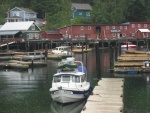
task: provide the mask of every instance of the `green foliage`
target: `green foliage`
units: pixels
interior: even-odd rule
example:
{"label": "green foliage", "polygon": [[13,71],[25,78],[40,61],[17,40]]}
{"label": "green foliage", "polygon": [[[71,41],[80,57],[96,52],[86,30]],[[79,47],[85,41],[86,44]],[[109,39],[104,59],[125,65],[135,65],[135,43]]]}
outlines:
{"label": "green foliage", "polygon": [[[0,11],[0,24],[4,24],[6,21],[5,19],[7,16],[6,12],[10,9],[16,7],[24,7],[32,9],[37,12],[38,12],[38,18],[42,18],[42,19],[47,21],[46,25],[41,27],[42,30],[45,30],[50,29],[48,30],[56,29],[60,27],[67,26],[71,24],[118,24],[123,22],[132,21],[146,21],[146,22],[150,21],[150,1],[148,0],[1,0],[0,3],[1,10]],[[87,3],[91,4],[93,9],[91,12],[91,18],[76,18],[72,20],[71,19],[72,15],[71,6],[71,2],[80,3]]]}
{"label": "green foliage", "polygon": [[71,24],[90,24],[91,22],[92,21],[88,18],[80,17],[76,17],[75,19],[71,20]]}

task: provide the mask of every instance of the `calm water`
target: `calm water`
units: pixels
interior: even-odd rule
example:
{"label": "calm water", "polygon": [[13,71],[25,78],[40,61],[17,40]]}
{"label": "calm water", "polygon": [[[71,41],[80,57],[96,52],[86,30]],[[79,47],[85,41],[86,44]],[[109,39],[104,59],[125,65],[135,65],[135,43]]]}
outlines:
{"label": "calm water", "polygon": [[[0,70],[0,113],[80,113],[81,110],[85,103],[85,101],[80,101],[75,103],[69,104],[61,104],[57,103],[52,100],[49,91],[50,86],[51,88],[52,75],[57,72],[56,71],[58,61],[50,60],[48,60],[48,66],[46,67],[34,68],[33,70],[29,69],[28,71]],[[139,75],[137,78],[136,75],[125,77],[125,75],[122,75],[125,79],[124,97],[125,111],[127,113],[150,113],[150,82],[148,82],[148,79],[149,75]],[[75,54],[74,57],[78,60],[83,61],[85,66],[87,67],[88,73],[88,82],[89,80],[93,87],[97,82],[96,64],[95,55],[94,51],[93,51],[86,54],[85,52],[83,56],[81,55],[83,54]],[[104,77],[114,77],[114,74],[109,72],[110,66],[110,58],[109,51],[105,49],[100,51],[101,59],[101,76]]]}

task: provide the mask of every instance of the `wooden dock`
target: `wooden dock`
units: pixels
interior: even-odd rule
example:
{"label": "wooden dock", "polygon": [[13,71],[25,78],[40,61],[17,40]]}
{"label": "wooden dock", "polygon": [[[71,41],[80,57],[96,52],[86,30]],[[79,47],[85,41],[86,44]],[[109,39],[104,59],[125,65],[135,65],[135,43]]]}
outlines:
{"label": "wooden dock", "polygon": [[117,60],[114,65],[114,72],[118,74],[137,74],[146,73],[150,73],[150,69],[149,63],[147,67],[146,65],[145,67],[145,64],[147,64],[146,62],[150,63],[149,62],[150,60],[150,55],[146,54],[146,52],[140,51],[136,51],[132,50],[130,54],[129,53],[125,54],[122,55],[117,58]]}
{"label": "wooden dock", "polygon": [[124,79],[120,78],[101,78],[103,79],[99,81],[97,86],[95,86],[94,90],[93,88],[93,93],[94,94],[90,95],[84,108],[81,112],[82,113],[121,113],[121,112],[123,113],[124,104],[123,101],[123,93]]}

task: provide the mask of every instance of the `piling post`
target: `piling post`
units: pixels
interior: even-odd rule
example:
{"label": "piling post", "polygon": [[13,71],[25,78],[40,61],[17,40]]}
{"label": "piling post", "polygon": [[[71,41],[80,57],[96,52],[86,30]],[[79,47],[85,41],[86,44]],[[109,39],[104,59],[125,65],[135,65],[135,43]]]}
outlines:
{"label": "piling post", "polygon": [[47,62],[48,50],[48,45],[46,43],[45,48],[45,59]]}
{"label": "piling post", "polygon": [[110,47],[110,70],[113,70],[114,66],[114,49],[111,45]]}
{"label": "piling post", "polygon": [[119,47],[115,46],[115,61],[117,61],[118,53],[118,48]]}
{"label": "piling post", "polygon": [[100,79],[101,79],[101,75],[100,70],[101,69],[100,66],[100,57],[99,46],[99,42],[97,42],[99,41],[95,42],[95,48],[96,60],[96,64],[97,74],[97,78]]}
{"label": "piling post", "polygon": [[119,57],[121,54],[121,44],[119,42],[118,46],[119,50]]}
{"label": "piling post", "polygon": [[128,49],[128,42],[127,44],[127,51]]}
{"label": "piling post", "polygon": [[7,50],[9,50],[9,44],[7,42]]}

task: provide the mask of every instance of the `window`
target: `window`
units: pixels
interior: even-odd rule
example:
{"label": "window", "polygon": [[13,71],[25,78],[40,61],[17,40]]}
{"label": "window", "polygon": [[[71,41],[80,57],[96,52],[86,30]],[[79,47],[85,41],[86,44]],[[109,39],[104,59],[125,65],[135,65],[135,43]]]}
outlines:
{"label": "window", "polygon": [[80,82],[80,77],[78,76],[73,76],[72,81],[73,82],[81,83]]}
{"label": "window", "polygon": [[141,26],[141,24],[138,24],[138,28],[142,27]]}
{"label": "window", "polygon": [[122,29],[122,26],[120,26],[120,29]]}
{"label": "window", "polygon": [[106,26],[106,29],[109,29],[109,26]]}
{"label": "window", "polygon": [[53,81],[54,83],[59,82],[61,81],[61,77],[59,76],[55,76],[54,78],[53,76]]}
{"label": "window", "polygon": [[135,24],[132,24],[132,28],[136,27],[135,26]]}
{"label": "window", "polygon": [[84,26],[80,26],[80,30],[84,30]]}
{"label": "window", "polygon": [[112,26],[112,29],[115,29],[115,26]]}
{"label": "window", "polygon": [[127,30],[127,26],[124,26],[124,29]]}
{"label": "window", "polygon": [[147,24],[144,24],[144,27],[147,27]]}
{"label": "window", "polygon": [[33,30],[35,30],[35,25],[32,25],[31,28]]}
{"label": "window", "polygon": [[90,12],[86,12],[86,16],[90,16]]}
{"label": "window", "polygon": [[91,30],[91,26],[88,26],[88,30]]}
{"label": "window", "polygon": [[68,76],[64,75],[63,77],[62,75],[62,82],[70,82],[70,76]]}
{"label": "window", "polygon": [[13,16],[19,16],[19,12],[13,12]]}
{"label": "window", "polygon": [[124,37],[126,37],[126,34],[124,33],[121,35]]}
{"label": "window", "polygon": [[84,82],[85,80],[85,75],[81,76],[81,82]]}
{"label": "window", "polygon": [[116,33],[114,33],[113,32],[112,37],[116,37]]}
{"label": "window", "polygon": [[79,12],[79,15],[82,15],[82,12]]}
{"label": "window", "polygon": [[135,33],[132,33],[133,38],[135,35]]}

